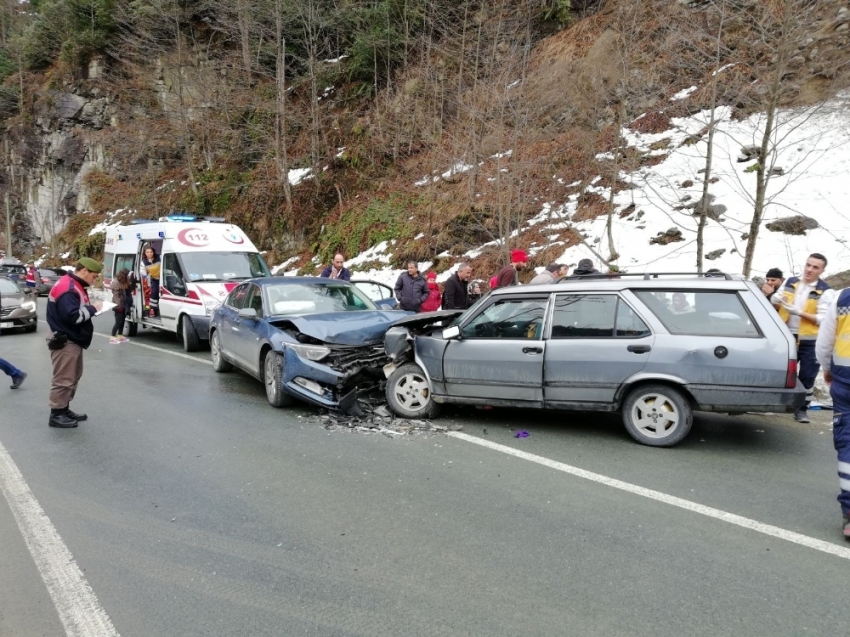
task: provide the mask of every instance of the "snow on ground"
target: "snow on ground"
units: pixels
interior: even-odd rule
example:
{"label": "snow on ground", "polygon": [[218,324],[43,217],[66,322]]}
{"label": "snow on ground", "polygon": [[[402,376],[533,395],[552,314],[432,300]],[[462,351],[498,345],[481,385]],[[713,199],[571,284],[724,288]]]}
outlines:
{"label": "snow on ground", "polygon": [[[768,185],[765,219],[760,230],[753,263],[753,274],[762,274],[772,267],[779,267],[787,274],[799,274],[808,253],[821,251],[829,260],[828,273],[850,269],[850,252],[844,239],[850,232],[850,210],[845,210],[850,193],[850,115],[842,111],[845,103],[840,99],[813,109],[781,112],[776,156],[773,166],[784,170],[785,175],[772,177]],[[656,271],[695,271],[697,219],[690,210],[673,210],[689,196],[689,204],[699,200],[702,192],[701,171],[705,166],[706,138],[693,145],[682,145],[687,138],[703,129],[709,121],[709,112],[674,121],[674,130],[647,136],[625,130],[630,145],[647,152],[652,144],[669,138],[673,149],[662,163],[620,177],[635,188],[617,193],[614,200],[620,211],[634,203],[634,212],[625,218],[615,215],[613,221],[615,248],[620,255],[619,266],[631,272]],[[709,193],[715,196],[713,204],[727,206],[719,222],[709,219],[705,231],[705,253],[726,250],[718,259],[706,262],[706,267],[717,267],[726,272],[741,272],[746,242],[741,236],[749,232],[756,181],[755,173],[746,171],[755,161],[737,162],[742,147],[757,144],[764,124],[764,115],[755,115],[743,121],[732,121],[728,109],[717,109],[721,120],[715,139],[713,174],[719,181],[710,185]],[[815,218],[821,227],[799,236],[767,230],[765,223],[797,214]],[[604,217],[575,224],[599,253],[608,256]],[[685,240],[664,245],[650,245],[648,240],[674,226],[682,231]],[[559,260],[572,264],[585,257],[596,258],[584,245],[568,248]],[[575,212],[575,204],[569,201],[553,213],[567,219]],[[600,195],[608,197],[608,189],[597,189]],[[694,184],[686,188],[681,185],[690,180]]]}
{"label": "snow on ground", "polygon": [[[827,274],[850,269],[850,251],[844,239],[850,236],[850,129],[848,95],[813,108],[783,111],[779,113],[774,166],[783,169],[784,175],[771,177],[767,193],[768,203],[756,248],[752,273],[762,275],[771,267],[780,267],[787,276],[799,274],[809,252],[821,252],[829,259]],[[677,210],[673,208],[698,201],[702,195],[701,170],[705,168],[706,134],[693,141],[707,126],[710,114],[707,110],[691,117],[674,119],[670,130],[656,134],[641,134],[624,128],[626,143],[648,156],[664,156],[662,163],[620,176],[634,188],[616,193],[614,200],[619,214],[634,203],[634,210],[625,217],[615,214],[613,221],[614,246],[620,256],[617,265],[630,272],[696,272],[696,218],[689,209]],[[759,114],[742,121],[734,121],[727,107],[716,110],[717,127],[712,175],[718,182],[710,184],[709,193],[714,196],[713,204],[727,207],[719,222],[710,218],[705,229],[705,254],[725,250],[717,259],[704,261],[704,269],[715,267],[730,273],[741,273],[746,240],[741,237],[749,231],[756,180],[754,172],[746,172],[755,161],[738,162],[742,147],[758,144],[766,116]],[[531,255],[558,243],[558,233],[571,225],[578,229],[597,253],[608,256],[604,217],[571,223],[580,196],[578,191],[562,201],[543,202],[539,213],[525,224],[523,231],[536,227],[551,243],[529,249]],[[815,218],[821,227],[796,236],[767,230],[765,223],[797,214]],[[383,242],[348,260],[347,267],[378,261],[390,264],[392,242]],[[356,277],[392,284],[403,270],[386,268],[354,273]],[[599,263],[593,252],[582,244],[566,249],[558,261],[573,265],[586,256]],[[649,240],[671,228],[681,230],[684,240],[664,245],[650,244]],[[458,261],[477,258],[486,246],[500,244],[496,240],[455,256]],[[460,160],[440,176],[425,177],[419,185],[469,168]],[[598,185],[601,175],[583,189],[607,199],[610,190]],[[597,159],[601,169],[614,155],[600,154]],[[693,91],[689,88],[673,97],[684,99]],[[475,278],[487,278],[493,273],[475,272]],[[443,282],[457,266],[437,277]],[[424,273],[431,264],[422,263],[420,268]],[[538,268],[547,264],[533,263]]]}
{"label": "snow on ground", "polygon": [[[105,233],[108,228],[122,225],[123,221],[120,219],[115,222],[115,217],[122,216],[126,213],[132,213],[132,210],[122,208],[107,213],[107,221],[98,224],[90,230],[89,235],[90,236],[101,233]],[[64,254],[61,258],[67,258]]]}
{"label": "snow on ground", "polygon": [[297,185],[305,179],[312,177],[311,171],[312,172],[311,168],[302,168],[298,169],[292,169],[288,171],[288,179],[291,185]]}

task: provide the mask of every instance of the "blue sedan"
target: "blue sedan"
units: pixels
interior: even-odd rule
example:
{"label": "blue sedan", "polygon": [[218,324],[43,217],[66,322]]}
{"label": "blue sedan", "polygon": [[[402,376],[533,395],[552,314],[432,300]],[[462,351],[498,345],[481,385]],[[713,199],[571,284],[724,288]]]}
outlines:
{"label": "blue sedan", "polygon": [[383,344],[384,335],[392,323],[411,313],[382,310],[353,284],[343,281],[310,277],[270,277],[246,281],[234,288],[212,315],[209,339],[214,370],[224,373],[236,366],[264,383],[268,402],[275,407],[286,407],[296,398],[321,407],[347,411],[356,405],[356,385],[362,380],[381,376],[383,365],[388,363]]}

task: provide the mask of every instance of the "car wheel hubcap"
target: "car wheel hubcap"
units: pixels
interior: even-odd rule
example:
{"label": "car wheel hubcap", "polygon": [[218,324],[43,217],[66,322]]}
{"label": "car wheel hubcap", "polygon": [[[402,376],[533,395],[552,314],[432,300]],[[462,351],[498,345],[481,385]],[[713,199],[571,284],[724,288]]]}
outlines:
{"label": "car wheel hubcap", "polygon": [[639,431],[645,436],[658,439],[668,437],[678,429],[681,415],[676,406],[670,398],[661,394],[648,394],[640,397],[631,408],[631,420]]}
{"label": "car wheel hubcap", "polygon": [[404,408],[411,411],[415,411],[425,408],[428,404],[430,400],[430,395],[427,382],[422,374],[414,373],[408,373],[401,377],[396,384],[395,391],[395,396],[399,404]]}

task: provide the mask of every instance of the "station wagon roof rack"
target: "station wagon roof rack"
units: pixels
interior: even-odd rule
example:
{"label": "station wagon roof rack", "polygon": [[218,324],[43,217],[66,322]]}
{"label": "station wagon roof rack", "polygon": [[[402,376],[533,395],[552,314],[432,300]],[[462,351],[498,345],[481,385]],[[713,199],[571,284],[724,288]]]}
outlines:
{"label": "station wagon roof rack", "polygon": [[623,273],[617,272],[582,275],[572,275],[560,278],[558,282],[583,280],[612,279],[617,279],[627,277],[641,277],[645,280],[656,279],[663,276],[689,276],[705,278],[723,278],[726,280],[734,280],[734,275],[715,270],[701,273],[693,272],[669,272],[647,273]]}

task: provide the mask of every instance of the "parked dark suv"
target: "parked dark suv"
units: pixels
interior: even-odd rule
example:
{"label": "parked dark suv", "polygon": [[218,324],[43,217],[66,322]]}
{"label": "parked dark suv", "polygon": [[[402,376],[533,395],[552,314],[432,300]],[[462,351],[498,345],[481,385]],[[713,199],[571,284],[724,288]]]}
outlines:
{"label": "parked dark suv", "polygon": [[406,418],[434,417],[443,403],[598,411],[621,411],[627,431],[640,443],[655,446],[672,446],[685,438],[691,428],[693,411],[742,412],[792,412],[803,403],[805,392],[796,375],[797,354],[794,338],[754,283],[739,276],[667,275],[573,278],[546,285],[508,287],[495,290],[464,313],[444,312],[420,315],[399,321],[385,335],[386,352],[395,363],[388,371],[386,394],[391,410]]}

